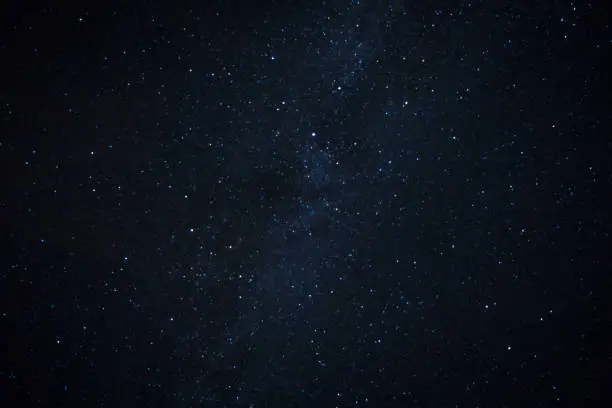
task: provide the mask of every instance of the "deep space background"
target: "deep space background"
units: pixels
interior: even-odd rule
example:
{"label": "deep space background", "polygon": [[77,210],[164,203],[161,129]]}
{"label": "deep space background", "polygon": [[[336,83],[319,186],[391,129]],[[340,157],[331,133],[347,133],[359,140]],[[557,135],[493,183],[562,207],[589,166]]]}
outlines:
{"label": "deep space background", "polygon": [[3,2],[0,8],[0,238],[0,405],[72,407],[356,407],[499,407],[608,406],[612,368],[610,299],[612,263],[610,192],[612,187],[611,18],[604,4],[565,1],[201,1],[138,1],[130,2]]}

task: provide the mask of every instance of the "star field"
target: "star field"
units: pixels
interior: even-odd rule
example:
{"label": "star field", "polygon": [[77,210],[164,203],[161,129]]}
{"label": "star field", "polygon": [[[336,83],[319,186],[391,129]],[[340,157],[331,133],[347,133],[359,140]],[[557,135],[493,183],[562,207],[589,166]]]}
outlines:
{"label": "star field", "polygon": [[612,33],[603,6],[572,2],[432,2],[331,0],[319,2],[205,2],[109,4],[6,5],[0,21],[0,58],[4,66],[0,91],[0,161],[5,178],[0,200],[3,251],[0,282],[0,406],[48,406],[427,407],[604,406],[612,356],[609,349],[611,272],[609,191],[612,186],[610,72]]}

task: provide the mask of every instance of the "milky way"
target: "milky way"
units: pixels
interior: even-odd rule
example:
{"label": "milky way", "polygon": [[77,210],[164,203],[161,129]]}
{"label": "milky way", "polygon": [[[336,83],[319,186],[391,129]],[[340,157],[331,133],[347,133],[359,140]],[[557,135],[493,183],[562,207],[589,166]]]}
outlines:
{"label": "milky way", "polygon": [[0,14],[0,54],[4,82],[0,88],[0,166],[5,176],[0,194],[0,334],[0,400],[0,406],[343,407],[505,407],[608,406],[604,383],[610,372],[609,308],[611,143],[610,27],[603,6],[570,1],[530,2],[351,0],[245,2],[150,1],[145,2],[7,5]]}

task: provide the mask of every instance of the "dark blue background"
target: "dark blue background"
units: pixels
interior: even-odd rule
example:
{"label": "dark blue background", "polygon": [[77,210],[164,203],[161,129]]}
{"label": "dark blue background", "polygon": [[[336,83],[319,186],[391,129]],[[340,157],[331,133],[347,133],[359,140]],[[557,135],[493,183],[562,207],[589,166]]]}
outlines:
{"label": "dark blue background", "polygon": [[428,407],[603,406],[610,370],[610,214],[608,200],[612,186],[610,76],[611,33],[607,9],[591,4],[566,2],[434,2],[333,0],[325,2],[132,2],[128,5],[13,2],[0,5],[0,158],[3,186],[0,192],[1,251],[0,288],[0,404],[4,406],[245,406],[262,407],[317,406]]}

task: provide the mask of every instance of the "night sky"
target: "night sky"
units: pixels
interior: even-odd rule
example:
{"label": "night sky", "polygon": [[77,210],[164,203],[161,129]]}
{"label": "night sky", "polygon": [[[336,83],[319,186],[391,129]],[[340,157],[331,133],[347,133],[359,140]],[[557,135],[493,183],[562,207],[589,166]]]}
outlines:
{"label": "night sky", "polygon": [[0,405],[10,407],[503,407],[608,406],[612,353],[606,333],[612,330],[612,213],[607,202],[612,188],[612,32],[608,10],[593,3],[558,1],[391,1],[352,0],[251,2],[223,1],[140,2],[3,2],[0,8],[0,172]]}

